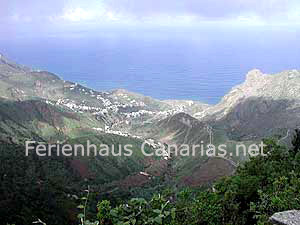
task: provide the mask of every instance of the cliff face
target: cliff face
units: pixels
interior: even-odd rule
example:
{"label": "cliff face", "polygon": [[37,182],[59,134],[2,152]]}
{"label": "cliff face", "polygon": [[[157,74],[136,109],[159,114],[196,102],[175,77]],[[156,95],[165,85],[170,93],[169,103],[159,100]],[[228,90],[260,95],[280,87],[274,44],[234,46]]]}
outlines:
{"label": "cliff face", "polygon": [[252,70],[247,75],[244,83],[235,87],[222,99],[220,103],[194,115],[197,119],[211,123],[225,128],[235,138],[253,139],[271,135],[277,132],[281,133],[294,128],[300,125],[299,119],[300,107],[300,72],[296,70],[286,71],[278,74],[270,75],[264,74],[258,70]]}
{"label": "cliff face", "polygon": [[[250,98],[265,99],[270,99],[274,101],[279,100],[300,101],[300,71],[295,70],[285,71],[278,74],[270,75],[264,74],[259,70],[256,69],[251,71],[246,75],[246,79],[244,83],[235,87],[225,96],[223,98],[220,103],[212,107],[204,113],[200,113],[193,115],[197,118],[202,118],[212,116],[216,118],[221,118],[227,115],[234,107]],[[267,107],[262,103],[261,110],[263,111]]]}

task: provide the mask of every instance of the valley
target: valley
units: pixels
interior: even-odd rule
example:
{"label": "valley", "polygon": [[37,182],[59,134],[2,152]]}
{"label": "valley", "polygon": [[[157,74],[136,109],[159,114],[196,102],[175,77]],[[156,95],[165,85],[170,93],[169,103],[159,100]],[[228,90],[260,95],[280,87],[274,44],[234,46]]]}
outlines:
{"label": "valley", "polygon": [[[9,60],[1,55],[0,60],[0,125],[1,159],[5,164],[1,169],[1,177],[7,176],[6,171],[20,161],[24,168],[17,166],[11,171],[17,173],[11,177],[24,177],[30,179],[30,186],[36,191],[40,189],[47,193],[47,198],[51,199],[52,193],[63,206],[68,205],[69,212],[65,212],[70,223],[74,222],[74,201],[64,201],[65,196],[75,195],[88,185],[95,194],[97,200],[109,197],[116,204],[121,199],[128,199],[136,195],[150,196],[159,189],[172,188],[180,189],[188,187],[196,188],[209,187],[217,180],[234,174],[237,167],[249,160],[249,155],[234,155],[237,144],[249,146],[266,138],[277,136],[285,144],[289,144],[293,137],[290,132],[300,126],[300,72],[295,70],[287,71],[272,75],[263,74],[260,70],[253,70],[248,73],[244,83],[235,87],[216,105],[208,105],[197,101],[169,100],[158,100],[122,89],[102,92],[90,89],[79,84],[63,80],[49,72],[31,69]],[[129,158],[123,155],[119,157],[107,156],[87,157],[83,156],[61,157],[39,157],[34,154],[29,157],[25,157],[24,145],[29,140],[51,144],[58,142],[71,145],[80,144],[85,146],[88,140],[93,144],[122,145],[131,144],[133,148],[132,154]],[[217,147],[225,143],[228,147],[225,157],[203,156],[198,150],[194,156],[184,156],[164,153],[160,156],[153,155],[146,158],[139,149],[145,141],[147,153],[154,153],[160,146],[213,144]],[[0,201],[0,205],[4,205],[10,200],[12,205],[16,203],[9,198],[11,194],[5,193],[6,199]],[[10,185],[18,187],[19,181],[10,177]],[[52,188],[51,192],[47,192],[48,188]]]}

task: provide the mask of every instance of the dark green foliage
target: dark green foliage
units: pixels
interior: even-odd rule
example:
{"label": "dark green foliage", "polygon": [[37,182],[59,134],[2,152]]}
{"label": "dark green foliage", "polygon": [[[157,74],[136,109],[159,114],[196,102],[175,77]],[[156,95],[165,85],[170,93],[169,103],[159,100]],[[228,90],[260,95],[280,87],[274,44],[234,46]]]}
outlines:
{"label": "dark green foliage", "polygon": [[111,208],[110,201],[106,200],[102,200],[104,201],[99,202],[97,206],[98,212],[97,217],[99,220],[101,225],[102,224],[109,224],[111,220],[111,216],[110,214]]}
{"label": "dark green foliage", "polygon": [[[95,193],[90,193],[90,198],[89,205],[94,203],[93,207],[88,207],[88,217],[93,213],[96,214],[96,204],[98,195],[107,192],[104,183],[109,183],[125,177],[132,173],[136,173],[143,169],[143,164],[141,154],[135,152],[132,157],[65,157],[56,155],[56,150],[52,151],[52,156],[39,157],[31,150],[28,157],[25,156],[25,150],[24,146],[0,141],[0,222],[22,224],[22,225],[31,224],[39,218],[49,225],[62,224],[75,224],[79,221],[76,217],[78,209],[76,207],[78,203],[77,196],[89,184],[93,190],[97,190],[97,197]],[[96,141],[92,143],[120,144],[133,142],[133,146],[139,147],[140,143],[128,138],[111,135],[98,136],[90,138]],[[82,175],[74,166],[79,163],[86,167],[87,173]],[[127,194],[121,198],[127,200]],[[76,143],[80,143],[80,141],[72,140]],[[95,214],[92,218],[96,218]]]}
{"label": "dark green foliage", "polygon": [[114,208],[107,202],[103,201],[98,204],[99,216],[98,217],[103,224],[147,224],[149,218],[153,218],[153,212],[158,212],[159,206],[167,204],[169,208],[175,216],[175,220],[164,221],[158,221],[164,224],[168,224],[189,225],[193,224],[208,225],[225,225],[264,224],[268,224],[268,220],[271,215],[280,211],[295,209],[300,209],[300,153],[295,154],[294,150],[297,143],[299,132],[294,141],[294,146],[290,151],[286,148],[278,145],[275,140],[266,140],[267,147],[263,151],[268,155],[252,158],[238,169],[234,176],[225,178],[215,184],[212,191],[208,190],[197,193],[193,190],[185,189],[176,194],[171,191],[165,191],[164,197],[160,197],[158,205],[150,203],[143,199],[133,199],[126,204],[122,204]]}
{"label": "dark green foliage", "polygon": [[[126,200],[130,195],[118,196],[124,199],[121,204],[105,200],[103,194],[97,206],[98,213],[96,213],[96,193],[89,193],[91,201],[88,205],[84,196],[82,200],[86,203],[80,205],[79,214],[79,218],[85,218],[83,224],[105,224],[109,225],[120,224],[136,225],[153,224],[166,224],[189,225],[195,224],[204,225],[221,225],[268,224],[268,218],[276,212],[294,209],[300,209],[300,153],[297,149],[299,138],[299,132],[297,132],[291,149],[278,145],[276,140],[265,140],[266,147],[263,152],[268,156],[261,156],[253,158],[238,168],[235,175],[218,181],[210,190],[200,190],[180,189],[174,184],[165,182],[162,186],[158,182],[151,183],[159,189],[151,188],[132,191],[130,193],[142,197]],[[6,163],[1,165],[1,182],[0,189],[2,194],[0,200],[0,210],[1,220],[7,223],[28,224],[40,218],[48,224],[73,224],[70,220],[70,208],[74,207],[75,202],[66,197],[66,186],[70,193],[79,193],[81,187],[78,182],[75,174],[67,169],[66,159],[60,158],[52,159],[37,159],[34,155],[26,159],[22,158],[19,153],[22,148],[10,145],[2,145],[1,157]],[[142,198],[153,191],[164,193],[160,195],[155,195],[149,200]],[[89,222],[86,217],[97,222]],[[114,199],[112,194],[108,199]],[[10,153],[15,154],[12,159]],[[148,193],[144,190],[153,190]],[[19,159],[17,165],[15,159]],[[74,186],[77,181],[78,187]],[[84,208],[84,213],[80,212]]]}
{"label": "dark green foliage", "polygon": [[40,218],[48,224],[58,224],[71,223],[69,216],[69,210],[75,206],[73,201],[67,197],[67,193],[76,193],[76,188],[70,188],[71,184],[76,182],[77,177],[67,166],[66,159],[62,158],[50,159],[41,159],[34,155],[27,157],[24,156],[25,152],[23,147],[17,145],[1,143],[0,148],[0,156],[1,160],[0,169],[0,219],[1,223],[31,224]]}
{"label": "dark green foliage", "polygon": [[159,195],[155,195],[150,201],[146,201],[145,199],[141,198],[134,198],[130,200],[127,204],[122,204],[112,209],[111,209],[108,201],[103,201],[98,204],[98,211],[99,209],[98,218],[101,224],[116,224],[121,225],[126,224],[131,225],[164,224],[175,224],[176,210],[163,196]]}

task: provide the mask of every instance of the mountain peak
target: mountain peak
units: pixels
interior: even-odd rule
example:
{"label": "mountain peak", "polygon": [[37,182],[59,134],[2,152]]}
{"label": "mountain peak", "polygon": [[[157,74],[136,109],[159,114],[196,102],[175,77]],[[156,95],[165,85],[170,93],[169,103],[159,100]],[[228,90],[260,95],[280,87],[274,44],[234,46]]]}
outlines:
{"label": "mountain peak", "polygon": [[261,70],[257,69],[252,69],[254,70],[249,71],[246,76],[246,81],[255,81],[260,80],[263,76],[264,78],[264,75]]}
{"label": "mountain peak", "polygon": [[255,69],[247,73],[245,82],[233,88],[228,94],[223,97],[222,101],[218,104],[205,111],[205,113],[196,113],[195,115],[197,119],[201,119],[205,117],[210,118],[212,114],[213,116],[218,119],[225,117],[229,113],[239,104],[253,98],[258,99],[270,99],[274,101],[276,100],[295,101],[299,102],[300,94],[300,87],[299,83],[300,79],[300,72],[296,70],[287,70],[277,74],[264,74],[261,70]]}

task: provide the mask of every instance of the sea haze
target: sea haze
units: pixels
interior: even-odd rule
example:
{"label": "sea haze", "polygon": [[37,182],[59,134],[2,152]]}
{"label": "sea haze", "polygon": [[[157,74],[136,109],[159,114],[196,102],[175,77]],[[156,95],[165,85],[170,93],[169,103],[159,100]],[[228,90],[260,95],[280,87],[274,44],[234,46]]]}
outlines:
{"label": "sea haze", "polygon": [[108,90],[122,88],[160,99],[191,99],[213,104],[217,103],[232,87],[244,81],[245,75],[249,70],[257,68],[266,73],[275,73],[289,69],[300,69],[300,47],[299,42],[300,30],[290,27],[279,28],[269,27],[219,27],[207,26],[199,28],[177,28],[143,29],[131,28],[119,30],[115,29],[100,29],[94,32],[83,32],[55,35],[45,35],[41,37],[17,35],[8,40],[0,38],[0,51],[14,61],[38,69],[46,70],[57,74],[64,79],[80,83],[97,90]]}

